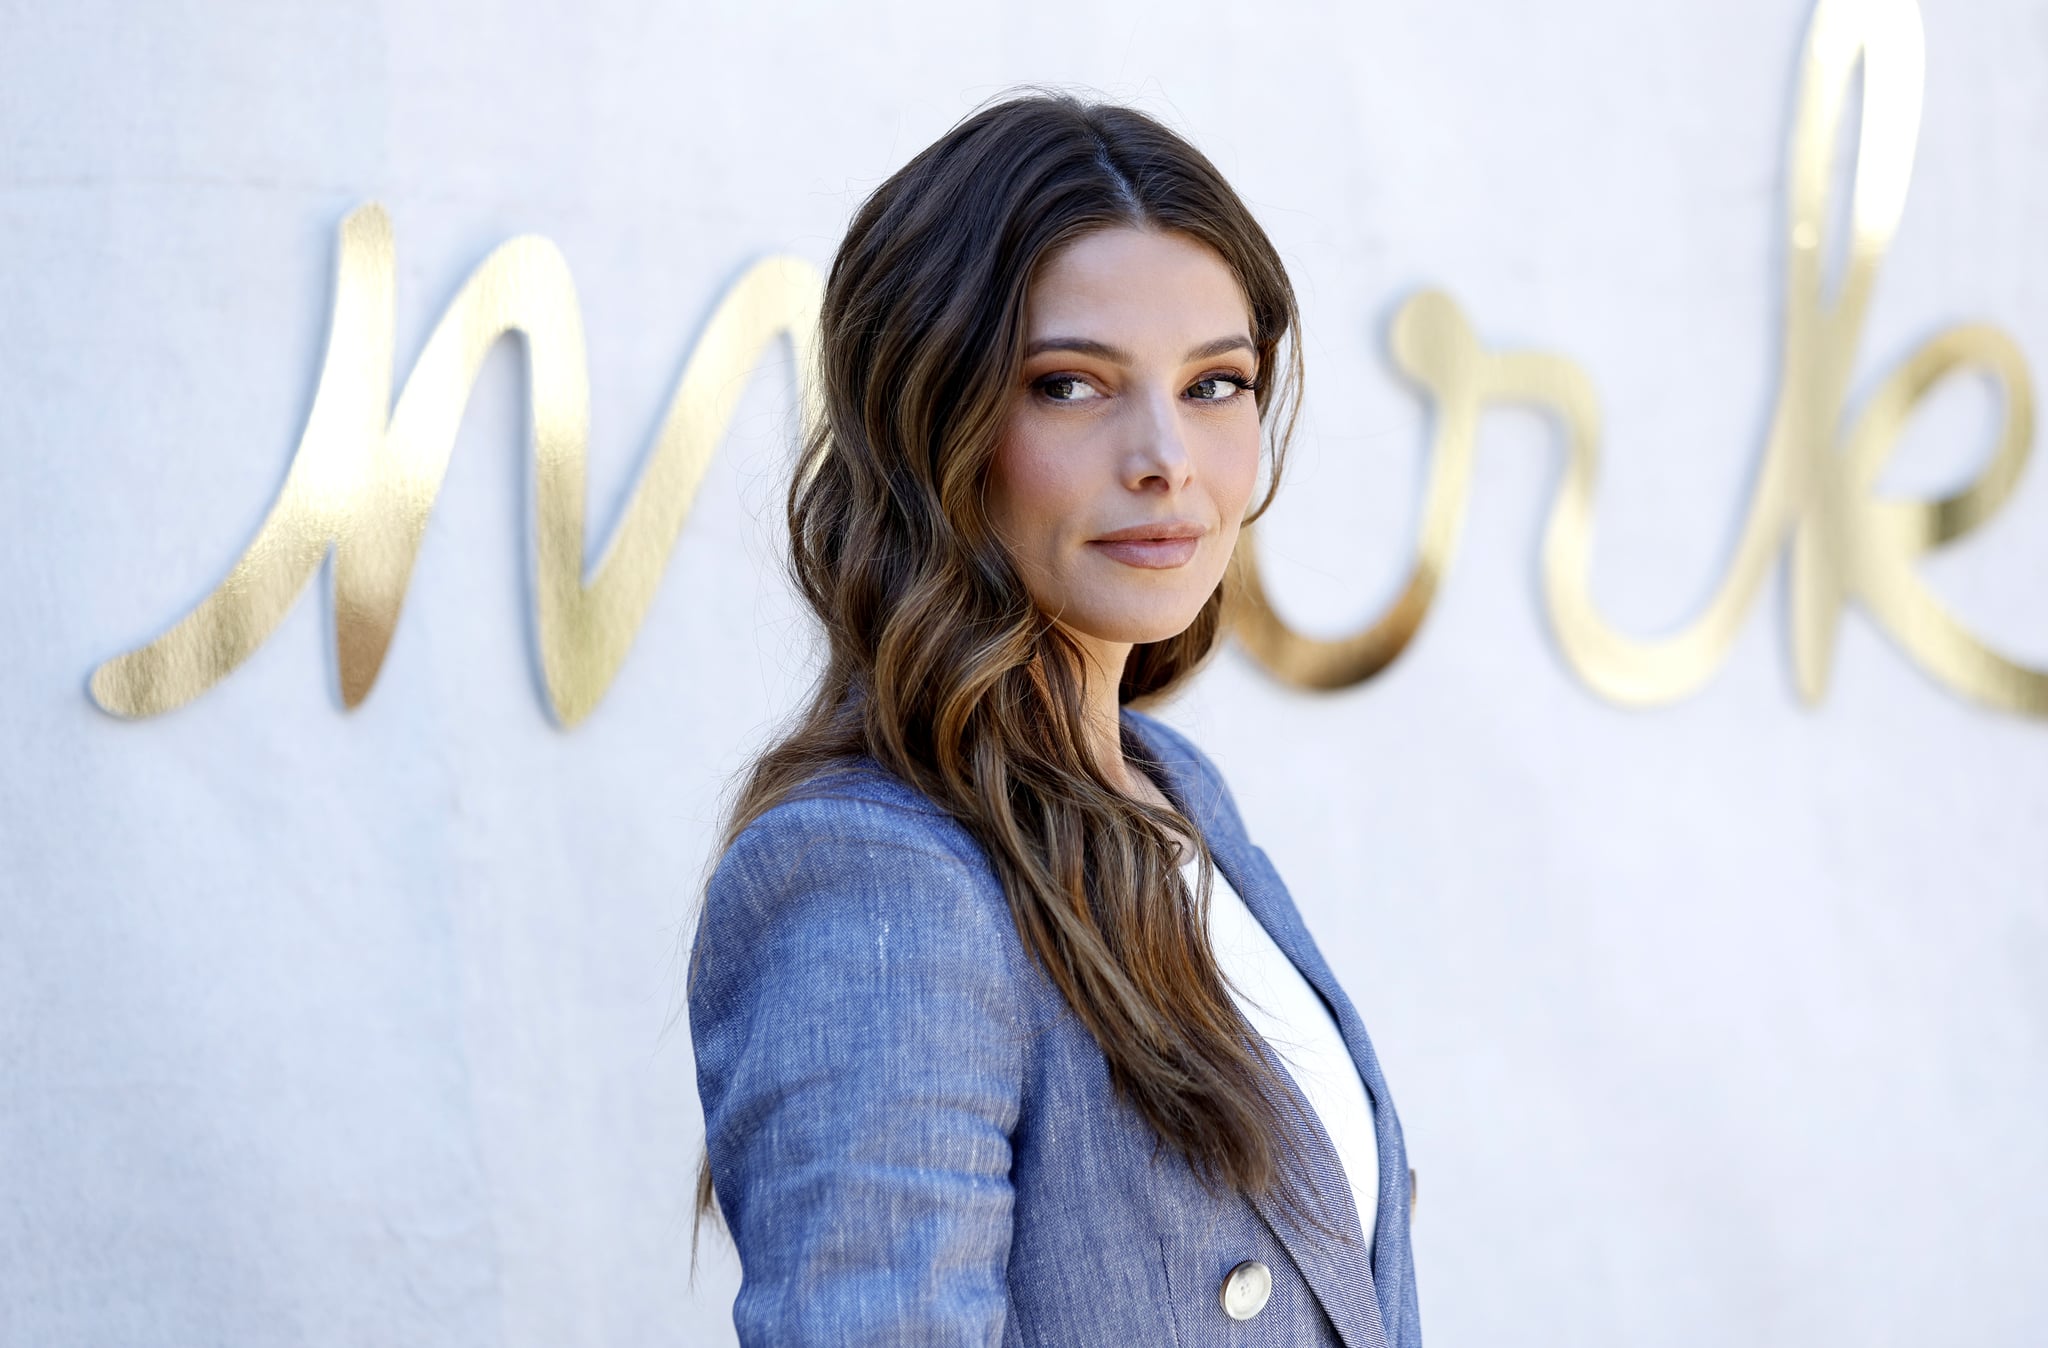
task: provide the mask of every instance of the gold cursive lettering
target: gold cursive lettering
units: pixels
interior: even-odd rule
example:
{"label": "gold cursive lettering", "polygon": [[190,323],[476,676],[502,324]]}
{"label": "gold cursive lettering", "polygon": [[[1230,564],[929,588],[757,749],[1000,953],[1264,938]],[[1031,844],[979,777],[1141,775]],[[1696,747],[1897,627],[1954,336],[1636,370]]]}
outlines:
{"label": "gold cursive lettering", "polygon": [[[1600,694],[1628,705],[1667,702],[1691,694],[1719,669],[1778,551],[1790,541],[1793,662],[1802,699],[1816,703],[1826,691],[1841,610],[1852,600],[1862,603],[1906,652],[1934,676],[1990,707],[2048,716],[2048,673],[2019,665],[1994,651],[1945,611],[1912,568],[1917,555],[1970,533],[2005,502],[2026,463],[2033,439],[2032,391],[2024,357],[2009,336],[1986,325],[1959,326],[1934,336],[1893,371],[1852,421],[1844,403],[1872,288],[1907,194],[1920,117],[1924,69],[1924,36],[1914,0],[1820,0],[1810,26],[1790,152],[1790,243],[1778,398],[1751,507],[1727,573],[1701,613],[1669,638],[1643,642],[1616,631],[1599,615],[1588,590],[1600,434],[1597,402],[1587,375],[1560,355],[1486,350],[1457,304],[1439,291],[1420,292],[1399,309],[1390,336],[1396,366],[1430,398],[1435,417],[1433,455],[1416,558],[1401,593],[1376,621],[1350,637],[1325,642],[1294,632],[1275,612],[1263,589],[1248,533],[1240,550],[1235,629],[1253,657],[1285,681],[1330,690],[1364,681],[1396,659],[1418,630],[1453,556],[1464,518],[1479,411],[1488,403],[1523,403],[1546,409],[1560,424],[1568,459],[1543,538],[1544,590],[1553,631],[1570,665]],[[1873,486],[1916,407],[1941,381],[1964,369],[1987,373],[2001,391],[2004,419],[1992,457],[1974,482],[1937,501],[1876,498]],[[1847,245],[1840,282],[1831,295],[1823,287],[1823,226],[1828,217],[1831,153],[1859,64],[1864,95]]]}
{"label": "gold cursive lettering", "polygon": [[[1458,305],[1436,290],[1413,295],[1399,310],[1390,334],[1394,363],[1434,406],[1432,461],[1416,557],[1399,596],[1377,620],[1353,636],[1324,642],[1291,630],[1265,596],[1249,529],[1244,536],[1232,626],[1255,659],[1290,683],[1333,690],[1362,682],[1398,658],[1420,628],[1455,553],[1470,486],[1479,412],[1490,403],[1524,403],[1549,411],[1560,425],[1567,461],[1542,544],[1546,609],[1564,658],[1599,694],[1626,704],[1666,703],[1694,692],[1720,668],[1776,556],[1789,547],[1793,654],[1798,688],[1809,704],[1825,694],[1842,609],[1859,601],[1930,674],[1992,707],[2048,717],[2048,675],[1993,651],[1942,607],[1913,569],[1918,555],[1976,529],[2008,499],[2032,449],[2030,374],[2014,341],[1986,324],[1940,332],[1894,369],[1852,419],[1844,403],[1870,296],[1909,186],[1924,82],[1924,37],[1914,0],[1820,0],[1810,25],[1790,148],[1789,241],[1780,382],[1755,493],[1727,571],[1703,610],[1674,635],[1646,642],[1614,630],[1591,601],[1589,578],[1600,439],[1598,403],[1585,372],[1558,354],[1486,349]],[[161,637],[98,667],[89,686],[100,706],[123,716],[149,716],[185,703],[222,680],[270,636],[332,547],[339,674],[345,707],[368,696],[387,650],[468,396],[485,353],[508,332],[526,338],[537,465],[539,645],[550,705],[562,726],[576,725],[602,697],[627,654],[750,367],[769,340],[790,335],[806,421],[818,414],[814,351],[822,279],[807,262],[779,256],[753,266],[724,297],[688,363],[625,511],[588,585],[583,583],[588,387],[579,308],[564,260],[548,241],[527,235],[502,244],[476,269],[440,320],[387,420],[393,371],[394,268],[390,221],[372,203],[343,220],[330,340],[312,411],[283,488],[254,540],[219,587]],[[1991,460],[1967,488],[1935,501],[1876,497],[1873,486],[1915,409],[1941,381],[1963,370],[1986,373],[2001,392],[2004,418]],[[1822,282],[1832,152],[1858,71],[1864,94],[1845,257],[1832,293]]]}
{"label": "gold cursive lettering", "polygon": [[341,225],[336,298],[325,361],[308,421],[282,490],[254,540],[219,586],[160,638],[100,665],[89,684],[98,705],[121,716],[149,716],[180,706],[218,683],[269,638],[332,546],[336,636],[343,703],[353,709],[368,695],[383,663],[467,400],[485,355],[500,338],[515,331],[525,337],[536,457],[538,633],[546,691],[558,722],[571,727],[589,713],[609,688],[646,614],[669,556],[750,370],[766,343],[787,332],[796,354],[804,417],[815,416],[814,338],[823,282],[814,266],[793,257],[766,258],[749,269],[724,296],[688,360],[646,463],[588,585],[583,580],[589,393],[580,310],[567,266],[553,243],[530,235],[507,240],[478,266],[441,318],[391,411],[395,300],[394,243],[387,213],[373,202],[350,212]]}

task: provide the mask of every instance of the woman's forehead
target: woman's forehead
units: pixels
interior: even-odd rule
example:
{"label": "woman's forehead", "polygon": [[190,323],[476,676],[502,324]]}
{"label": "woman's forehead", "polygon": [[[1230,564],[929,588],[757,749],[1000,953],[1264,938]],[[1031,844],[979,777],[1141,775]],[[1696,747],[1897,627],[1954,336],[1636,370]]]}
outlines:
{"label": "woman's forehead", "polygon": [[1164,347],[1178,356],[1186,347],[1231,335],[1249,335],[1249,305],[1237,277],[1223,257],[1206,244],[1184,233],[1127,227],[1095,230],[1063,248],[1040,269],[1027,298],[1026,337],[1028,346],[1038,346],[1067,336],[1135,355]]}

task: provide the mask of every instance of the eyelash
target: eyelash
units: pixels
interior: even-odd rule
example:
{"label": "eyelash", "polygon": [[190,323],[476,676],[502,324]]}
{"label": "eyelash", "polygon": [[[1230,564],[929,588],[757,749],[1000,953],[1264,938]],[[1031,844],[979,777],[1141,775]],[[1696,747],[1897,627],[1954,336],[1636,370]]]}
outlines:
{"label": "eyelash", "polygon": [[[1229,372],[1218,372],[1201,376],[1188,387],[1211,381],[1227,382],[1236,386],[1240,393],[1225,398],[1193,399],[1197,402],[1223,403],[1234,401],[1243,394],[1255,393],[1259,387],[1259,381]],[[1049,401],[1064,402],[1069,400],[1051,398],[1045,391],[1048,385],[1061,382],[1087,382],[1084,376],[1069,374],[1051,374],[1034,381],[1032,387]]]}

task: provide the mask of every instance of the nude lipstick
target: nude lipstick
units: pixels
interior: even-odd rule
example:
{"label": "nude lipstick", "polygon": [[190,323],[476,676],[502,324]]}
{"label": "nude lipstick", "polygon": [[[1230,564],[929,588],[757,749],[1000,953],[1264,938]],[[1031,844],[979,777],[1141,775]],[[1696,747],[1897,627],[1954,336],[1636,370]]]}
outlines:
{"label": "nude lipstick", "polygon": [[1206,529],[1193,521],[1175,519],[1138,524],[1119,529],[1090,540],[1090,545],[1117,561],[1141,569],[1172,569],[1186,564],[1193,556]]}

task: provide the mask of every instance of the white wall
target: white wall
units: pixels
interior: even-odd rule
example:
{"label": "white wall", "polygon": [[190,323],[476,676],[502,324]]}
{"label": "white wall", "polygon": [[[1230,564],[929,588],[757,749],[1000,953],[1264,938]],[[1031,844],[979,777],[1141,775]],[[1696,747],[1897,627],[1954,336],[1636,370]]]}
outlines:
{"label": "white wall", "polygon": [[[691,1286],[688,1208],[700,1135],[677,949],[727,776],[802,685],[807,640],[776,573],[775,515],[788,432],[786,361],[754,382],[624,672],[592,718],[567,734],[547,719],[533,670],[521,357],[502,345],[476,390],[387,665],[363,708],[340,710],[323,577],[258,656],[194,705],[123,723],[87,700],[92,667],[155,634],[219,582],[270,506],[306,413],[326,331],[334,225],[361,200],[386,201],[397,229],[401,363],[484,252],[516,232],[557,240],[580,285],[593,366],[592,539],[605,535],[708,304],[751,258],[786,249],[825,263],[857,198],[980,99],[1023,79],[1085,84],[1167,116],[1213,155],[1275,235],[1306,301],[1310,403],[1291,482],[1265,533],[1277,602],[1303,627],[1334,634],[1378,611],[1406,563],[1425,458],[1425,417],[1381,357],[1384,317],[1414,285],[1450,287],[1489,339],[1567,351],[1592,373],[1609,420],[1594,592],[1619,626],[1652,634],[1690,615],[1721,571],[1760,450],[1776,366],[1784,144],[1807,6],[1800,0],[1696,3],[958,6],[925,0],[779,14],[758,5],[6,5],[0,25],[0,725],[0,1341],[10,1344],[683,1345],[729,1343],[735,1260],[714,1240]],[[1421,1174],[1416,1257],[1433,1345],[2039,1344],[2048,1332],[2037,1284],[2048,1253],[2048,726],[1972,708],[1852,615],[1827,701],[1799,705],[1775,588],[1708,689],[1669,709],[1627,713],[1589,695],[1550,646],[1535,579],[1538,530],[1560,457],[1534,418],[1487,419],[1465,548],[1419,641],[1384,678],[1337,696],[1286,691],[1229,651],[1169,714],[1214,753],[1376,1036]],[[1914,190],[1872,314],[1859,389],[1939,325],[1988,318],[2048,360],[2048,12],[2029,0],[1927,6],[1928,95]],[[2007,651],[2048,664],[2048,472],[2037,468],[1991,526],[1923,567],[1955,609]],[[1928,492],[1967,478],[1988,443],[1994,410],[1960,386],[1918,422],[1886,486]]]}

